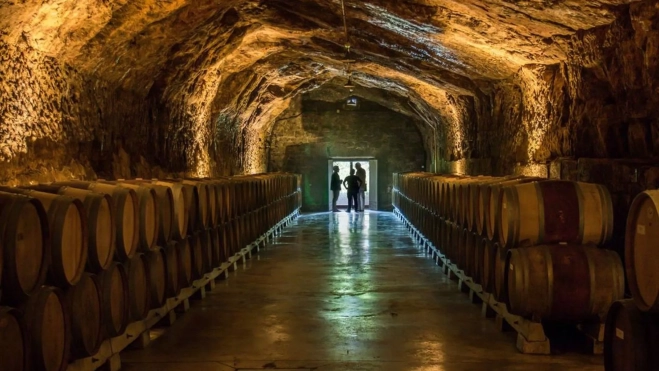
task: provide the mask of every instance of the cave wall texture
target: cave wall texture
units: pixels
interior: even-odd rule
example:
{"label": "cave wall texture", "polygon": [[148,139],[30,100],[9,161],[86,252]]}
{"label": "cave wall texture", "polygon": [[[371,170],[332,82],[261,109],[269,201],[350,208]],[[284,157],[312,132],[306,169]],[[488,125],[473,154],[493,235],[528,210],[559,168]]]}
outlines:
{"label": "cave wall texture", "polygon": [[427,169],[440,172],[499,174],[521,173],[586,180],[601,180],[621,199],[620,208],[641,189],[658,186],[655,165],[659,150],[658,76],[659,72],[659,2],[653,0],[504,1],[500,0],[344,0],[350,52],[346,52],[340,0],[76,0],[0,1],[0,182],[11,184],[49,181],[67,178],[195,176],[214,176],[267,171],[287,143],[271,139],[274,128],[293,113],[305,95],[317,101],[337,102],[347,97],[346,80],[350,74],[357,95],[408,118],[420,133]]}
{"label": "cave wall texture", "polygon": [[[290,106],[285,117],[281,117],[274,126],[269,142],[270,150],[268,170],[290,172],[303,174],[303,209],[310,211],[325,211],[329,210],[328,157],[374,158],[378,160],[378,205],[380,209],[392,210],[391,189],[391,176],[392,172],[422,171],[426,163],[426,152],[423,138],[417,124],[411,118],[373,102],[359,98],[359,107],[353,108],[345,105],[345,100],[327,101],[333,95],[306,94],[295,99]],[[346,177],[347,173],[340,176]]]}

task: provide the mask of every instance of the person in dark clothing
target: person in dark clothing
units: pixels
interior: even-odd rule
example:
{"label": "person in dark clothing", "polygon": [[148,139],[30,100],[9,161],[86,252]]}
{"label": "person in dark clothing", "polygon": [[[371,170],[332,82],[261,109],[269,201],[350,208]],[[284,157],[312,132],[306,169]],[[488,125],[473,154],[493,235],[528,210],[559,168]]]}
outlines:
{"label": "person in dark clothing", "polygon": [[365,192],[367,191],[366,176],[366,172],[365,170],[358,161],[355,165],[356,169],[356,174],[362,182],[358,194],[358,198],[359,204],[357,210],[361,212],[364,212],[366,198],[365,197]]}
{"label": "person in dark clothing", "polygon": [[332,211],[335,212],[339,211],[337,207],[337,201],[340,195],[341,187],[342,182],[339,173],[339,167],[334,165],[333,169],[333,173],[331,179],[331,183],[330,188],[333,193],[332,206]]}
{"label": "person in dark clothing", "polygon": [[351,168],[350,172],[350,176],[346,177],[343,182],[344,187],[347,189],[348,199],[348,212],[350,212],[354,203],[355,211],[358,211],[358,203],[357,198],[360,187],[362,183],[361,179],[355,175],[355,170]]}

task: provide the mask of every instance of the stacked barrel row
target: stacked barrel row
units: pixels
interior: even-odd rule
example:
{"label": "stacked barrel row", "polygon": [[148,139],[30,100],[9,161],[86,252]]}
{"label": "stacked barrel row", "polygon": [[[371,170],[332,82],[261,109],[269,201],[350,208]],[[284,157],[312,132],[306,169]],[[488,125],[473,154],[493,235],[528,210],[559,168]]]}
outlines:
{"label": "stacked barrel row", "polygon": [[612,305],[607,318],[604,338],[605,370],[610,371],[626,371],[659,370],[659,301],[659,190],[650,190],[641,193],[634,199],[628,215],[625,236],[625,268],[627,280],[632,299],[618,301]]}
{"label": "stacked barrel row", "polygon": [[546,319],[564,321],[598,319],[605,317],[610,304],[624,295],[624,275],[621,261],[616,253],[599,247],[610,239],[613,227],[612,206],[608,191],[601,185],[518,176],[504,177],[440,175],[428,173],[394,174],[393,198],[395,207],[454,264],[500,302],[506,303],[509,312],[536,320]]}
{"label": "stacked barrel row", "polygon": [[287,174],[265,174],[214,179],[145,179],[102,181],[71,181],[22,187],[0,187],[0,371],[34,370],[64,370],[69,361],[94,355],[104,340],[123,334],[128,324],[146,318],[150,310],[162,307],[168,298],[175,297],[195,280],[213,270],[299,208],[299,176]]}

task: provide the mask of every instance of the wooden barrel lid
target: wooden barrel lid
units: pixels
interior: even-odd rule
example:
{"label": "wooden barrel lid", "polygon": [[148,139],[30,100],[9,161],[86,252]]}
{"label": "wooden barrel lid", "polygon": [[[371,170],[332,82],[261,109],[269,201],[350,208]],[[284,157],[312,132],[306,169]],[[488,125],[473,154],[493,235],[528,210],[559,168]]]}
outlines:
{"label": "wooden barrel lid", "polygon": [[158,205],[155,190],[151,189],[145,189],[146,194],[143,196],[142,203],[143,203],[142,210],[143,215],[141,221],[141,230],[143,230],[145,247],[150,249],[155,246],[157,240],[158,224]]}
{"label": "wooden barrel lid", "polygon": [[203,262],[203,273],[206,273],[210,271],[214,268],[213,261],[213,254],[211,236],[211,230],[207,229],[200,232],[201,242],[202,246]]}
{"label": "wooden barrel lid", "polygon": [[212,267],[216,268],[220,266],[222,262],[222,254],[220,242],[220,227],[216,227],[210,231],[211,244],[212,254]]}
{"label": "wooden barrel lid", "polygon": [[158,248],[147,253],[146,256],[148,262],[149,282],[149,289],[150,305],[151,309],[163,307],[166,298],[167,280],[167,263],[164,249],[158,247]]}
{"label": "wooden barrel lid", "polygon": [[[52,223],[53,240],[58,239],[57,249],[54,242],[52,252],[52,261],[49,274],[53,277],[54,282],[59,286],[64,287],[76,284],[82,275],[87,261],[88,251],[87,239],[88,233],[83,203],[78,200],[64,196],[60,196],[62,200],[54,201],[51,209],[55,206],[57,210],[55,216],[49,211],[50,216],[55,218]],[[62,202],[59,206],[53,204]]]}
{"label": "wooden barrel lid", "polygon": [[190,182],[197,187],[198,199],[198,214],[200,226],[204,227],[208,225],[208,211],[209,199],[208,190],[206,185],[200,182]]}
{"label": "wooden barrel lid", "polygon": [[505,261],[506,249],[502,247],[499,243],[495,243],[493,248],[494,254],[494,263],[493,265],[494,269],[493,273],[494,277],[494,290],[495,298],[499,301],[504,301],[506,298],[505,294],[506,292],[506,283],[507,285],[505,274]]}
{"label": "wooden barrel lid", "polygon": [[174,297],[179,294],[181,287],[179,275],[179,254],[176,242],[172,242],[165,248],[166,270],[166,293],[167,297]]}
{"label": "wooden barrel lid", "polygon": [[0,206],[2,210],[0,225],[2,229],[2,250],[4,259],[2,277],[2,302],[11,305],[18,305],[25,301],[28,297],[38,291],[46,278],[47,268],[50,257],[49,226],[46,214],[41,202],[36,199],[22,195],[0,192]]}
{"label": "wooden barrel lid", "polygon": [[119,261],[125,262],[133,257],[137,249],[138,222],[137,209],[137,200],[134,190],[116,187],[118,188],[113,194],[113,198],[115,203],[115,207],[117,223],[117,230],[115,255]]}
{"label": "wooden barrel lid", "polygon": [[144,254],[137,254],[132,258],[128,264],[128,274],[129,294],[130,314],[132,320],[140,320],[146,317],[150,308],[149,305],[149,280],[148,263]]}
{"label": "wooden barrel lid", "polygon": [[121,181],[110,182],[104,181],[103,183],[116,185],[133,190],[137,197],[137,213],[139,217],[137,222],[138,236],[138,247],[144,251],[151,250],[156,244],[158,236],[160,219],[158,204],[158,197],[155,185],[143,181],[133,180],[119,180]]}
{"label": "wooden barrel lid", "polygon": [[134,191],[131,190],[128,197],[125,198],[124,205],[123,232],[124,244],[126,247],[128,256],[130,257],[136,252],[136,235],[138,232],[139,218],[138,220],[137,200]]}
{"label": "wooden barrel lid", "polygon": [[114,262],[99,276],[101,284],[101,288],[103,311],[103,318],[105,322],[104,328],[106,337],[112,337],[120,335],[125,329],[127,325],[129,316],[128,297],[128,280],[125,267],[121,264]]}
{"label": "wooden barrel lid", "polygon": [[186,191],[182,193],[185,195],[185,204],[188,215],[187,234],[193,234],[197,229],[201,221],[200,209],[199,200],[199,190],[195,185],[182,183],[183,189]]}
{"label": "wooden barrel lid", "polygon": [[203,266],[204,262],[203,247],[200,232],[198,232],[188,238],[190,248],[192,263],[192,276],[193,280],[200,278],[203,273]]}
{"label": "wooden barrel lid", "polygon": [[0,370],[7,371],[21,371],[28,370],[28,340],[24,324],[20,318],[20,314],[17,310],[6,307],[0,307]]}
{"label": "wooden barrel lid", "polygon": [[192,282],[192,268],[193,264],[192,251],[188,237],[187,239],[182,240],[177,243],[176,247],[178,251],[178,274],[181,286],[185,287],[189,286]]}
{"label": "wooden barrel lid", "polygon": [[95,254],[98,258],[98,263],[104,270],[111,264],[114,254],[115,228],[116,228],[113,217],[114,210],[111,204],[111,197],[104,195],[98,199],[92,212],[94,212],[93,218],[95,223],[89,225],[90,235],[90,239],[94,240]]}
{"label": "wooden barrel lid", "polygon": [[659,191],[646,191],[637,196],[631,206],[627,223],[625,251],[625,259],[627,279],[635,301],[640,309],[646,311],[659,311],[659,252],[657,248],[659,243],[659,217],[657,204],[659,200]]}
{"label": "wooden barrel lid", "polygon": [[43,266],[44,245],[48,243],[43,237],[42,226],[37,208],[31,203],[26,203],[17,216],[18,223],[14,234],[9,231],[9,236],[14,236],[15,260],[19,282],[22,287],[28,292],[33,291],[41,285],[43,281],[40,277]]}
{"label": "wooden barrel lid", "polygon": [[655,351],[659,345],[659,318],[656,314],[641,312],[635,305],[632,299],[616,301],[612,304],[607,316],[604,334],[604,363],[606,371],[615,371],[656,370],[659,366],[659,354]]}
{"label": "wooden barrel lid", "polygon": [[176,210],[174,193],[171,188],[163,185],[155,184],[156,189],[158,196],[158,202],[160,227],[158,243],[166,244],[172,237],[176,237],[180,234],[176,220]]}
{"label": "wooden barrel lid", "polygon": [[85,273],[76,285],[68,289],[66,293],[66,297],[71,313],[71,328],[72,340],[71,353],[74,358],[80,358],[94,355],[98,350],[103,339],[102,322],[103,324],[101,296],[99,281],[96,275]]}
{"label": "wooden barrel lid", "polygon": [[70,345],[70,319],[68,311],[62,292],[56,288],[44,286],[38,293],[32,296],[24,306],[25,320],[29,335],[30,347],[30,358],[32,362],[33,369],[52,371],[62,371],[66,369]]}

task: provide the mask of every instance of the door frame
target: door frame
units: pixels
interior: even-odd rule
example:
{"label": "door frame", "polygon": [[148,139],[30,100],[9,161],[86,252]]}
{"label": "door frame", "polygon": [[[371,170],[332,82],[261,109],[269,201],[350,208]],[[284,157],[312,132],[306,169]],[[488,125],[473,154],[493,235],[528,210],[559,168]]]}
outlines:
{"label": "door frame", "polygon": [[[335,161],[348,162],[369,162],[370,178],[370,184],[368,184],[369,192],[369,210],[377,210],[378,206],[378,177],[377,164],[378,162],[376,158],[372,156],[361,156],[357,157],[349,156],[335,156],[328,158],[328,171],[327,184],[330,184],[333,167]],[[332,212],[332,193],[328,188],[328,210]]]}

